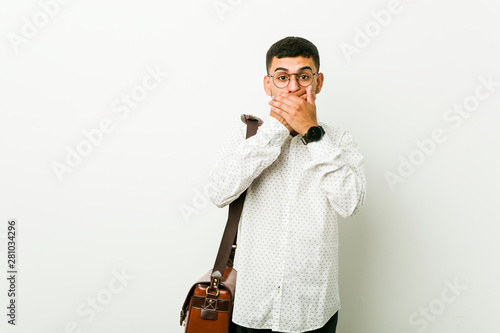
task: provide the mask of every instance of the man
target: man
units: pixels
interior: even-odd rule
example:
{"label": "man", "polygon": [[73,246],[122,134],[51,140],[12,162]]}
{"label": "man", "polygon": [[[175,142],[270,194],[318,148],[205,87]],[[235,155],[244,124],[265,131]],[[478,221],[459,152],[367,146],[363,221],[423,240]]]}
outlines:
{"label": "man", "polygon": [[337,213],[344,217],[349,217],[360,209],[364,202],[365,186],[363,159],[350,133],[340,127],[332,127],[317,120],[315,100],[323,85],[324,75],[319,72],[319,55],[316,47],[310,41],[297,37],[287,37],[277,42],[268,50],[266,61],[268,74],[264,78],[264,89],[271,98],[269,114],[253,137],[245,139],[246,125],[240,121],[228,137],[211,173],[209,191],[210,199],[219,207],[224,207],[248,189],[238,231],[238,246],[233,266],[238,273],[233,316],[233,332],[335,332],[340,304],[338,286],[338,258]]}

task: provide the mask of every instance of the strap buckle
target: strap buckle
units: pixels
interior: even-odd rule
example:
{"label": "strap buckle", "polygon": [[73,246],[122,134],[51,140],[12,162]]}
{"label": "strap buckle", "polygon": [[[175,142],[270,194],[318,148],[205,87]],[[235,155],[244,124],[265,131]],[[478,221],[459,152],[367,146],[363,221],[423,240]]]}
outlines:
{"label": "strap buckle", "polygon": [[[214,290],[216,291],[216,295],[214,296],[218,297],[220,293],[219,287],[218,289],[217,286]],[[206,294],[209,295],[209,289],[212,289],[211,286],[208,286],[206,289]]]}

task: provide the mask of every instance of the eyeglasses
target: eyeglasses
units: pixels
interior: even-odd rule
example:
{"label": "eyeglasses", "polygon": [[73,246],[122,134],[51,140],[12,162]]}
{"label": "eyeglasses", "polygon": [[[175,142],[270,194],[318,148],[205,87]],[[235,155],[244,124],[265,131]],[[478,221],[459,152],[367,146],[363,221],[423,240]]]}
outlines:
{"label": "eyeglasses", "polygon": [[306,87],[312,84],[314,76],[320,72],[313,73],[308,70],[304,70],[303,72],[297,73],[277,72],[273,75],[267,75],[272,78],[274,85],[278,88],[286,88],[290,81],[290,76],[295,75],[298,83],[301,87]]}

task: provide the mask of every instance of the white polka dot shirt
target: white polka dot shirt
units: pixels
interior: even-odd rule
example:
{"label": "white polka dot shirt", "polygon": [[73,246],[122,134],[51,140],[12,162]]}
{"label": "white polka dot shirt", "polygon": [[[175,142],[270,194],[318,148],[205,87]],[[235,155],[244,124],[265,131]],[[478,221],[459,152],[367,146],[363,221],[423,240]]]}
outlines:
{"label": "white polka dot shirt", "polygon": [[338,127],[331,127],[319,122],[326,132],[320,141],[303,145],[300,134],[292,138],[287,128],[271,116],[267,116],[255,136],[246,140],[246,125],[240,121],[228,135],[210,175],[209,196],[215,205],[223,207],[229,204],[248,188],[240,222],[234,267],[237,271],[237,283],[233,313],[233,321],[242,326],[258,329],[270,329],[282,332],[304,332],[322,327],[340,308],[338,285],[338,252],[337,213],[344,217],[348,217],[357,212],[364,203],[366,183],[364,173],[363,157],[359,152],[350,132]]}

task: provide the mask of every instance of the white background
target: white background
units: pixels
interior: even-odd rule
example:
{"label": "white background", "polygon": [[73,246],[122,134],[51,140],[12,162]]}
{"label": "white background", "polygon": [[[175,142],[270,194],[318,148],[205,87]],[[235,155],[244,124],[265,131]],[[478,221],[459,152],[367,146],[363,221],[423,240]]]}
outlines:
{"label": "white background", "polygon": [[[52,8],[51,17],[44,13],[39,1],[2,1],[0,8],[0,113],[0,247],[1,251],[0,314],[2,332],[180,332],[179,312],[188,288],[212,266],[228,211],[209,204],[203,193],[215,153],[242,112],[265,116],[269,111],[262,83],[265,72],[265,53],[271,44],[288,35],[303,36],[318,45],[325,85],[317,100],[319,119],[351,130],[365,158],[368,192],[365,208],[352,219],[340,219],[340,281],[342,305],[338,333],[499,332],[500,282],[497,208],[500,161],[498,157],[500,90],[498,84],[461,123],[442,118],[453,105],[473,101],[481,77],[500,82],[499,5],[497,1],[402,0],[386,26],[381,27],[371,13],[387,9],[389,1],[277,1],[199,0],[189,1],[129,0],[71,1]],[[18,220],[18,269],[17,326],[7,325],[7,221],[12,217]],[[79,146],[89,153],[59,179],[53,169],[54,163],[66,164],[68,150]],[[148,95],[127,114],[114,112],[123,95],[142,92]],[[89,148],[84,132],[97,128],[102,120],[108,118],[114,128]],[[419,164],[391,188],[385,173],[397,175],[401,160],[411,158]],[[140,88],[150,68],[168,74],[149,91]],[[447,140],[432,147],[428,142],[436,128],[441,128]],[[346,57],[340,46],[358,42],[358,52]],[[359,30],[373,29],[363,46]],[[427,142],[428,154],[420,153],[416,141]],[[40,26],[33,31],[25,26],[34,21]],[[124,283],[116,279],[115,274],[128,275]],[[457,284],[461,287],[453,292],[448,284]]]}

